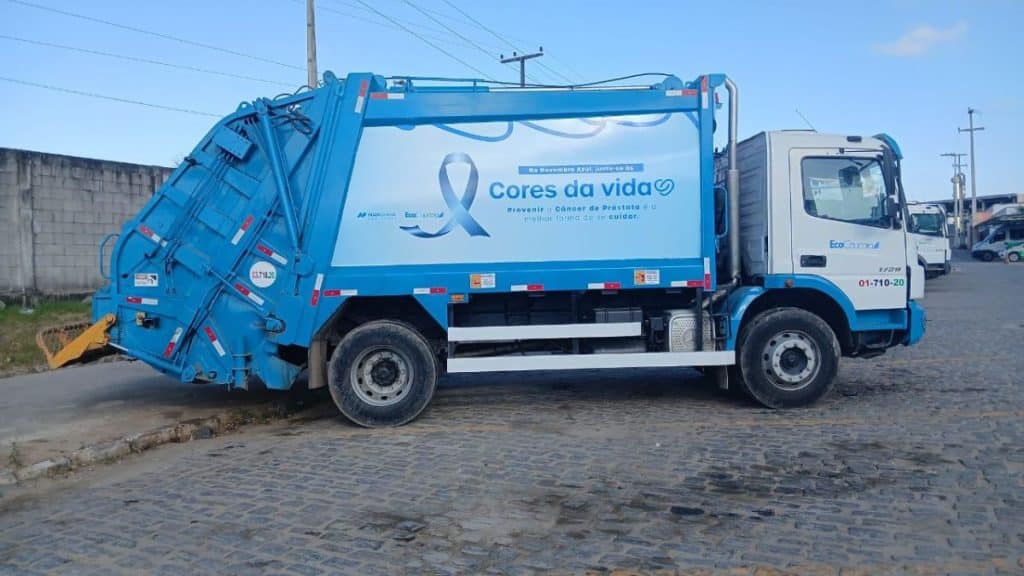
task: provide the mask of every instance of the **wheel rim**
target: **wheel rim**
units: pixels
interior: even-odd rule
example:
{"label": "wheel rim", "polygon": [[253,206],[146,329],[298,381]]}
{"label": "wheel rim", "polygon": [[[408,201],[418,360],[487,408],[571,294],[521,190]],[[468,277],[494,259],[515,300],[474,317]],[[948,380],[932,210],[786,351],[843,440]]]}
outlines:
{"label": "wheel rim", "polygon": [[356,358],[351,367],[351,380],[353,389],[361,401],[374,406],[388,406],[396,404],[406,397],[414,377],[411,360],[402,353],[392,348],[381,347],[365,350]]}
{"label": "wheel rim", "polygon": [[1020,255],[1016,253],[1010,253],[1008,257],[1009,261],[1016,262],[1020,260]]}
{"label": "wheel rim", "polygon": [[790,330],[778,333],[768,340],[762,354],[762,368],[775,386],[790,391],[799,390],[809,385],[820,369],[821,355],[818,345],[805,332]]}

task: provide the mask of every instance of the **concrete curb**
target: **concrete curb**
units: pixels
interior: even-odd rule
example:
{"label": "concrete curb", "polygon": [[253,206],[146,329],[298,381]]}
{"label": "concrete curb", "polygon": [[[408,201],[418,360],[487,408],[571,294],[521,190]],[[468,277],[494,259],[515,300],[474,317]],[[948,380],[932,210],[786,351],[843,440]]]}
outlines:
{"label": "concrete curb", "polygon": [[273,402],[250,409],[238,409],[205,418],[184,421],[145,432],[129,435],[113,441],[83,447],[64,457],[46,460],[21,467],[13,471],[7,470],[0,472],[0,486],[11,485],[46,477],[52,477],[91,465],[112,463],[132,454],[138,454],[164,444],[188,442],[192,440],[206,439],[225,433],[252,422],[268,422],[288,415],[286,407],[279,403]]}

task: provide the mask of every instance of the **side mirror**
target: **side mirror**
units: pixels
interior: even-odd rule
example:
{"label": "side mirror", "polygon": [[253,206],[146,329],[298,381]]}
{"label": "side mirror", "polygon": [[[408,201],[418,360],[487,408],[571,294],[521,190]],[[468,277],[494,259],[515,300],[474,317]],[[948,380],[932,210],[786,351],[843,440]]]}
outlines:
{"label": "side mirror", "polygon": [[885,207],[886,216],[890,219],[896,229],[900,228],[901,213],[899,205],[893,196],[886,196]]}

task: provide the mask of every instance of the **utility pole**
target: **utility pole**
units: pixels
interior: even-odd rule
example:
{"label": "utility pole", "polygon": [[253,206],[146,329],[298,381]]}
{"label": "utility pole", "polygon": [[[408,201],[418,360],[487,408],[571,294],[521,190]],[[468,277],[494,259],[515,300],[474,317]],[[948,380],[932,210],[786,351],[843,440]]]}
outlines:
{"label": "utility pole", "polygon": [[940,156],[953,158],[953,177],[950,179],[953,185],[954,217],[956,241],[955,245],[959,249],[963,244],[963,175],[961,170],[965,166],[961,163],[960,158],[967,155],[962,153],[951,153],[940,154]]}
{"label": "utility pole", "polygon": [[317,58],[316,53],[315,18],[314,0],[306,0],[307,40],[307,64],[308,76],[307,83],[309,87],[314,88],[318,86]]}
{"label": "utility pole", "polygon": [[520,72],[520,86],[525,87],[526,76],[525,71],[525,64],[527,60],[543,56],[543,47],[539,47],[539,51],[534,53],[519,55],[514,51],[510,58],[505,58],[503,54],[500,55],[500,63],[505,64],[515,62],[519,62]]}
{"label": "utility pole", "polygon": [[971,189],[972,196],[971,209],[971,216],[969,222],[969,241],[972,245],[975,241],[974,234],[974,221],[977,211],[976,178],[974,132],[984,130],[984,127],[974,127],[973,116],[977,111],[973,108],[968,107],[969,123],[969,129],[958,128],[959,133],[968,132],[970,137],[970,155]]}

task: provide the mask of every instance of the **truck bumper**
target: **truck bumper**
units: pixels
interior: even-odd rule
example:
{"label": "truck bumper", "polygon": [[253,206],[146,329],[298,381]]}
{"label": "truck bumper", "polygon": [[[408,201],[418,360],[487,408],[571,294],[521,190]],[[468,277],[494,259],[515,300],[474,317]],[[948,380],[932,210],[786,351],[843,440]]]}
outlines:
{"label": "truck bumper", "polygon": [[908,305],[908,326],[906,336],[902,344],[907,346],[915,344],[921,340],[925,332],[925,310],[916,301],[911,300]]}

